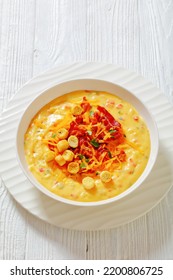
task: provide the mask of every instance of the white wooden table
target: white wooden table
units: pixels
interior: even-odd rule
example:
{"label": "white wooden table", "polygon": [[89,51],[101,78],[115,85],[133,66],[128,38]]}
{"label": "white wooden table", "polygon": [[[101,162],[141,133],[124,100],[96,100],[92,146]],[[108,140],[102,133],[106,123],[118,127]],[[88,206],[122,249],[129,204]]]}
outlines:
{"label": "white wooden table", "polygon": [[[34,76],[39,74],[46,70],[63,63],[70,63],[80,61],[93,61],[117,64],[137,72],[150,80],[157,86],[173,101],[173,0],[20,0],[0,0],[0,112],[7,105],[8,101],[24,83]],[[163,200],[150,212],[133,222],[115,229],[100,231],[87,232],[64,229],[49,225],[35,218],[14,201],[2,183],[0,189],[0,259],[173,259],[173,188]]]}

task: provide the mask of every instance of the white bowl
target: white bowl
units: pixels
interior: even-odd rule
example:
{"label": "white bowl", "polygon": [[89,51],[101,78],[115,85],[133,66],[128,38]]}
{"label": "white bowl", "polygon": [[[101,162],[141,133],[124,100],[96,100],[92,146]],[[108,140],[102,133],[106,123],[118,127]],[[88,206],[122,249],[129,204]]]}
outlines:
{"label": "white bowl", "polygon": [[[151,114],[144,104],[132,93],[126,89],[116,84],[102,80],[94,79],[80,79],[76,80],[70,80],[66,81],[44,91],[31,102],[24,112],[20,120],[17,131],[16,140],[16,144],[17,156],[19,163],[25,174],[32,184],[38,189],[46,195],[58,201],[78,206],[94,206],[106,204],[113,202],[118,201],[131,193],[138,188],[144,181],[150,173],[155,162],[157,157],[159,143],[158,130],[155,122]],[[80,202],[67,199],[61,197],[53,193],[40,184],[32,174],[29,169],[25,158],[24,147],[24,136],[27,129],[32,119],[39,110],[45,105],[54,99],[64,94],[74,91],[83,89],[87,90],[104,91],[114,94],[118,96],[128,102],[132,104],[143,118],[149,130],[150,136],[151,146],[151,150],[148,162],[146,167],[143,173],[138,179],[132,186],[122,193],[112,198],[104,200],[93,202]]]}

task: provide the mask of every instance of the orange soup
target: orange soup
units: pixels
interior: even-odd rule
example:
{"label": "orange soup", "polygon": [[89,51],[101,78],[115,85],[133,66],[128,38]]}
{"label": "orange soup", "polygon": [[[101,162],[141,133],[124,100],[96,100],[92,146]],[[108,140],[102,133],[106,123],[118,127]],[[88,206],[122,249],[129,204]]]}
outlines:
{"label": "orange soup", "polygon": [[103,200],[114,197],[128,189],[140,176],[143,172],[148,162],[150,151],[150,136],[146,125],[143,119],[132,105],[118,97],[112,94],[106,92],[102,92],[79,90],[81,91],[72,92],[57,98],[42,108],[32,120],[27,130],[24,143],[26,160],[30,170],[35,178],[46,188],[50,191],[64,198],[77,201],[90,202]]}

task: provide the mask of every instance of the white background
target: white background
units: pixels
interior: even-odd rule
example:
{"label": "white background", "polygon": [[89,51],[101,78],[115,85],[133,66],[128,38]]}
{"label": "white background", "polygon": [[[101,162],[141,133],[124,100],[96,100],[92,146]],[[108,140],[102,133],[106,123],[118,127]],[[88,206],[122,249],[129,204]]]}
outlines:
{"label": "white background", "polygon": [[[166,94],[170,100],[173,100],[173,0],[10,0],[0,0],[0,112],[6,106],[8,101],[22,85],[34,76],[59,64],[81,61],[91,61],[113,63],[135,71],[150,80]],[[115,229],[100,231],[83,232],[58,228],[49,225],[32,216],[19,206],[8,193],[3,183],[0,188],[0,259],[106,259],[173,259],[173,188],[160,204],[147,214],[134,222]]]}

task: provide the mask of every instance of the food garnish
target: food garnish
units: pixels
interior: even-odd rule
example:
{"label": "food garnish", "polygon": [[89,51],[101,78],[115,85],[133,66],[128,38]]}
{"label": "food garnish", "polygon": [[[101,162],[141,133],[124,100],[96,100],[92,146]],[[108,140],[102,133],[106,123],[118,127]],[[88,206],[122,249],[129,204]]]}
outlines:
{"label": "food garnish", "polygon": [[111,180],[111,170],[120,169],[122,164],[126,159],[126,152],[119,146],[124,143],[125,138],[121,124],[102,106],[92,106],[88,101],[86,97],[83,97],[82,103],[75,105],[72,109],[71,122],[63,120],[56,124],[59,128],[62,122],[64,126],[56,130],[55,124],[52,131],[52,135],[56,134],[56,137],[52,137],[47,143],[51,153],[54,152],[54,157],[49,157],[59,165],[66,174],[83,174],[86,176],[83,180],[83,184],[87,189],[87,184],[93,187],[95,186],[91,182],[92,178],[87,176],[101,171],[100,176],[101,179],[105,184]]}

